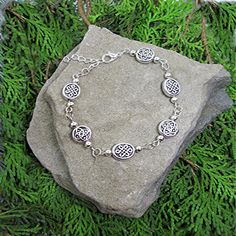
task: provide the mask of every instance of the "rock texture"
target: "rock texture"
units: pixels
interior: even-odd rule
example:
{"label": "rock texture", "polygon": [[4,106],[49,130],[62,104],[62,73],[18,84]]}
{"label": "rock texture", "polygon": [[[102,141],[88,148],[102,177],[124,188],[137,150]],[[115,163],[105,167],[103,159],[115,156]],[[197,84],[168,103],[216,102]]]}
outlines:
{"label": "rock texture", "polygon": [[[73,50],[70,54],[77,52],[81,55],[91,58],[98,58],[108,51],[117,52],[125,48],[138,49],[144,46],[152,48],[159,57],[168,60],[173,75],[181,83],[182,91],[179,97],[179,102],[184,109],[178,121],[180,132],[176,137],[163,141],[160,146],[153,150],[140,152],[130,159],[125,161],[118,161],[110,157],[100,157],[95,160],[91,155],[90,151],[72,141],[70,136],[71,130],[65,117],[64,110],[66,102],[61,95],[61,91],[65,84],[71,81],[71,76],[85,65],[71,60],[70,64],[61,63],[51,78],[47,81],[39,94],[31,123],[27,133],[27,139],[32,150],[43,166],[49,170],[60,185],[76,195],[93,203],[102,212],[122,215],[130,217],[140,217],[157,198],[163,180],[182,152],[200,131],[220,113],[233,104],[225,92],[225,86],[230,82],[229,73],[220,65],[206,65],[189,59],[175,52],[152,45],[126,39],[112,33],[108,29],[91,26],[80,45]],[[157,133],[156,126],[162,120],[168,118],[173,108],[161,91],[160,86],[164,76],[158,64],[141,64],[127,55],[111,63],[102,65],[95,69],[88,75],[80,80],[81,94],[75,103],[74,112],[75,120],[87,125],[93,130],[93,145],[106,149],[119,142],[127,142],[138,145],[150,142]]]}

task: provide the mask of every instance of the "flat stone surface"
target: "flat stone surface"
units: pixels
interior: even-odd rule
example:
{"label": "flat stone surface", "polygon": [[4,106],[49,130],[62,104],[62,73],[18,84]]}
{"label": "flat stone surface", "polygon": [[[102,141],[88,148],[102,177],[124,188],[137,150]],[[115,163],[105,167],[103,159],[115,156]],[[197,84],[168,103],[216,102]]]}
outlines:
{"label": "flat stone surface", "polygon": [[[173,75],[181,83],[182,91],[179,97],[179,102],[184,109],[182,114],[178,121],[180,132],[176,137],[163,141],[160,146],[153,150],[140,152],[127,161],[118,161],[110,157],[100,157],[94,160],[89,150],[71,140],[69,127],[64,115],[64,110],[66,102],[61,95],[61,91],[65,84],[71,81],[71,75],[83,67],[76,62],[72,61],[66,66],[62,62],[52,77],[47,82],[38,96],[34,113],[30,126],[27,132],[27,139],[33,151],[42,164],[52,173],[56,181],[63,187],[75,194],[94,203],[102,212],[111,213],[134,217],[140,217],[157,198],[162,181],[177,159],[180,154],[200,131],[218,114],[229,107],[232,103],[225,92],[225,85],[230,82],[229,73],[220,65],[211,65],[201,64],[178,54],[178,53],[147,44],[126,39],[112,33],[106,29],[91,26],[80,46],[73,50],[86,57],[98,58],[108,51],[117,52],[127,47],[136,50],[143,46],[147,46],[153,49],[158,56],[168,60]],[[106,149],[119,142],[128,142],[138,146],[151,141],[157,133],[156,126],[162,120],[168,118],[173,108],[161,91],[159,86],[163,80],[163,73],[158,65],[152,64],[143,65],[137,62],[132,57],[124,56],[110,64],[104,64],[94,70],[88,75],[81,79],[81,96],[76,100],[74,111],[75,120],[90,127],[93,132],[93,142],[95,146]]]}
{"label": "flat stone surface", "polygon": [[[48,169],[53,174],[54,178],[57,182],[61,181],[62,182],[61,186],[73,193],[76,194],[77,192],[73,185],[64,159],[57,141],[56,138],[53,126],[54,126],[53,122],[52,111],[49,105],[44,96],[46,91],[48,87],[53,81],[57,79],[58,75],[64,70],[67,64],[61,62],[57,69],[54,73],[49,80],[47,80],[37,97],[36,103],[32,119],[30,123],[30,127],[27,131],[27,140],[35,155],[44,167]],[[73,54],[78,50],[79,46],[77,46],[67,55],[69,56]]]}

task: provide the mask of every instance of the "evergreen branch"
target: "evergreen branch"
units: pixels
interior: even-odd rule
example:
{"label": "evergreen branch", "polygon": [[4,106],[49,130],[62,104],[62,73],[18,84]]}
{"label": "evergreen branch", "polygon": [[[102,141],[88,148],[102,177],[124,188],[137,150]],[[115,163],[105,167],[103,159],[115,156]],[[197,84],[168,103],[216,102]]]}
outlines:
{"label": "evergreen branch", "polygon": [[92,9],[92,1],[90,0],[85,0],[86,8],[86,17],[88,17],[89,16]]}
{"label": "evergreen branch", "polygon": [[196,171],[199,167],[197,164],[192,162],[192,161],[185,158],[181,156],[180,159],[187,163],[188,164],[189,164],[193,171],[193,174],[195,174],[194,171]]}
{"label": "evergreen branch", "polygon": [[3,234],[3,236],[12,236],[8,233],[10,232],[4,231]]}
{"label": "evergreen branch", "polygon": [[27,19],[23,16],[14,11],[10,8],[9,7],[5,9],[7,10],[5,11],[8,11],[17,17],[18,19],[23,21],[24,23],[26,20]]}
{"label": "evergreen branch", "polygon": [[187,19],[184,31],[183,35],[184,35],[188,32],[189,28],[189,25],[192,18],[195,12],[193,11],[191,11],[189,15],[188,14]]}
{"label": "evergreen branch", "polygon": [[51,65],[51,61],[50,60],[47,64],[46,69],[44,80],[47,81],[49,77],[49,70]]}
{"label": "evergreen branch", "polygon": [[201,37],[202,41],[206,56],[208,62],[211,64],[213,63],[213,61],[211,57],[208,45],[208,42],[206,32],[206,19],[203,15],[201,21],[202,30],[201,28]]}
{"label": "evergreen branch", "polygon": [[154,3],[157,7],[159,3],[159,0],[154,0]]}
{"label": "evergreen branch", "polygon": [[[78,10],[80,14],[80,15],[82,18],[85,24],[88,26],[91,24],[88,19],[85,12],[83,2],[83,0],[77,0],[78,4]],[[88,9],[92,9],[91,8],[90,6],[92,5],[87,5]],[[87,2],[89,2],[88,0]],[[89,12],[88,10],[87,12]]]}

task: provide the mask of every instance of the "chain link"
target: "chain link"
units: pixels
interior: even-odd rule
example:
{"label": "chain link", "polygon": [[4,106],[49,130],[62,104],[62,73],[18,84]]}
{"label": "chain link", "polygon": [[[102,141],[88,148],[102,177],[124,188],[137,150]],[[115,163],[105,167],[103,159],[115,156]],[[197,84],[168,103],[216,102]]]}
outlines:
{"label": "chain link", "polygon": [[174,115],[176,119],[179,117],[183,109],[176,101],[174,104],[173,117]]}
{"label": "chain link", "polygon": [[165,138],[161,135],[157,135],[152,142],[144,144],[142,147],[142,149],[151,150],[160,145],[161,141],[165,140],[163,139]]}
{"label": "chain link", "polygon": [[73,124],[77,124],[73,119],[73,107],[74,103],[70,101],[69,101],[66,106],[65,109],[65,114],[66,118],[70,121],[71,126],[75,125]]}
{"label": "chain link", "polygon": [[127,54],[130,53],[130,49],[128,48],[125,49],[117,53],[113,53],[109,52],[103,55],[101,58],[97,59],[90,58],[86,58],[77,54],[74,54],[70,57],[66,56],[63,58],[63,62],[68,63],[72,60],[75,61],[82,62],[86,64],[91,64],[87,67],[85,67],[80,70],[82,71],[76,72],[78,73],[72,75],[72,78],[76,80],[83,76],[88,75],[92,70],[100,65],[100,64],[105,63],[105,64],[113,62],[115,60],[120,57],[124,54],[127,53]]}
{"label": "chain link", "polygon": [[92,155],[92,156],[96,158],[97,157],[102,155],[102,150],[100,148],[96,148],[92,146],[90,147]]}
{"label": "chain link", "polygon": [[159,61],[161,65],[161,68],[165,71],[167,71],[169,69],[169,65],[167,61],[168,60],[162,59],[159,60]]}

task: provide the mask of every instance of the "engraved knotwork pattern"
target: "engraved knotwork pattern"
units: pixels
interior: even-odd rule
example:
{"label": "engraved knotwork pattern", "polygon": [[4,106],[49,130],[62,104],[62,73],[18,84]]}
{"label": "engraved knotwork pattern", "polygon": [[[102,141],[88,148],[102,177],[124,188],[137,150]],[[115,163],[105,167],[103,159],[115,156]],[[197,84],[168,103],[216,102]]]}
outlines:
{"label": "engraved knotwork pattern", "polygon": [[177,96],[180,92],[180,85],[178,81],[174,79],[170,78],[168,79],[166,79],[163,83],[163,92],[168,96]]}
{"label": "engraved knotwork pattern", "polygon": [[171,137],[175,136],[178,132],[178,127],[176,122],[172,120],[165,120],[160,123],[158,128],[160,133],[166,137]]}
{"label": "engraved knotwork pattern", "polygon": [[72,136],[75,141],[86,141],[90,139],[91,137],[91,129],[89,127],[85,126],[79,126],[75,128],[72,132]]}
{"label": "engraved knotwork pattern", "polygon": [[63,89],[63,94],[65,98],[70,99],[74,99],[79,96],[80,92],[80,88],[78,84],[74,83],[70,83],[66,85],[65,86]]}
{"label": "engraved knotwork pattern", "polygon": [[135,147],[134,149],[133,145],[126,143],[120,143],[122,144],[118,144],[113,147],[112,152],[115,157],[119,159],[127,159],[133,156],[135,151]]}
{"label": "engraved knotwork pattern", "polygon": [[144,62],[150,62],[154,57],[154,51],[152,49],[148,48],[142,48],[138,50],[136,54],[136,57],[138,61],[146,63]]}

